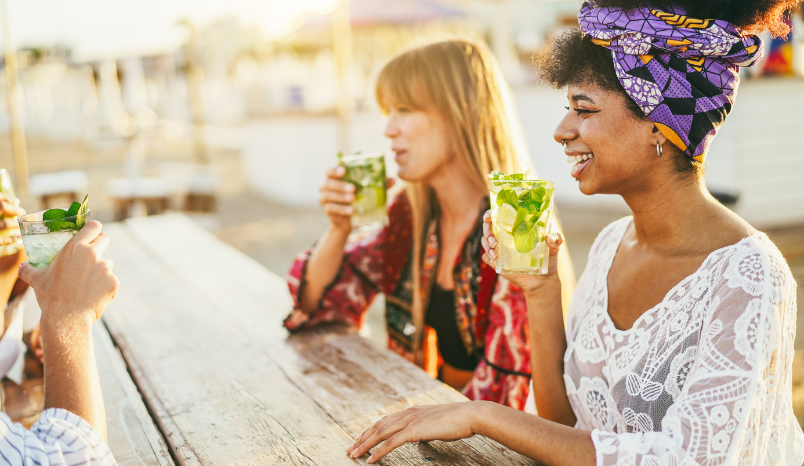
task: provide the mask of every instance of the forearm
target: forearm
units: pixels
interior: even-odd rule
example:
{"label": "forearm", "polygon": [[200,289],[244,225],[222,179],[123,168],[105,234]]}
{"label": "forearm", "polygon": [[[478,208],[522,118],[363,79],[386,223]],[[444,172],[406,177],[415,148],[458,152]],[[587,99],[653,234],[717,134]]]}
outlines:
{"label": "forearm", "polygon": [[595,448],[591,438],[591,432],[570,427],[491,402],[477,401],[472,427],[474,433],[490,438],[524,455],[550,466],[573,466],[596,465]]}
{"label": "forearm", "polygon": [[539,416],[543,418],[569,426],[574,426],[576,418],[567,397],[563,377],[563,357],[567,347],[563,318],[560,280],[556,276],[554,286],[544,286],[532,292],[526,292],[529,320],[533,394]]}
{"label": "forearm", "polygon": [[312,312],[317,306],[325,289],[336,277],[340,269],[344,254],[344,250],[349,236],[349,231],[337,228],[333,226],[326,233],[309,257],[304,278],[306,282],[301,298],[301,310],[305,312]]}
{"label": "forearm", "polygon": [[66,321],[51,322],[44,316],[41,327],[44,355],[45,407],[65,409],[83,418],[106,440],[106,421],[103,399],[95,357],[92,336],[92,320],[88,317],[77,318]]}

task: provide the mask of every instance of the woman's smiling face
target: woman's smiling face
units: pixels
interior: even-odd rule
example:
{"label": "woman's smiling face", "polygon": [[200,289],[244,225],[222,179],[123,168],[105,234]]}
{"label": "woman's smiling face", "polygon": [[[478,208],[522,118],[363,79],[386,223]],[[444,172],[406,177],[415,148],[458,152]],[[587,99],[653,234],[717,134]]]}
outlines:
{"label": "woman's smiling face", "polygon": [[566,143],[565,152],[572,176],[578,180],[580,190],[585,194],[624,194],[639,187],[645,181],[656,166],[656,142],[665,143],[665,138],[659,133],[655,132],[653,123],[645,118],[637,118],[626,104],[625,97],[615,91],[604,90],[593,84],[580,85],[569,85],[568,90],[569,110],[554,132],[555,141]]}

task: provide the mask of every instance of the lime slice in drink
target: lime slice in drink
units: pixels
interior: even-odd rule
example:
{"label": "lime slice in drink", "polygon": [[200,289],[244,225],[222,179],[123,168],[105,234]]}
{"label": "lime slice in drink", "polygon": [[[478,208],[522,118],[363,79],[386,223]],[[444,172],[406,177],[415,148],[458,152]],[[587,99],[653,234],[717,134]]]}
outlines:
{"label": "lime slice in drink", "polygon": [[496,223],[497,223],[506,225],[508,230],[510,230],[516,220],[517,212],[510,204],[505,203],[498,208]]}

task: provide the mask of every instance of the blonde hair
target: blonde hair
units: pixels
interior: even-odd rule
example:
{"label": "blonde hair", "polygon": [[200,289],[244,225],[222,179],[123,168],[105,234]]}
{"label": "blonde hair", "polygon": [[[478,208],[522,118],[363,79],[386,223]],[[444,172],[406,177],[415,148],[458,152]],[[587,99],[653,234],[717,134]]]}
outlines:
{"label": "blonde hair", "polygon": [[[466,38],[451,38],[410,49],[395,56],[381,69],[376,86],[376,100],[386,114],[393,105],[404,105],[417,110],[437,111],[445,120],[454,154],[472,176],[472,181],[480,188],[488,190],[487,175],[492,169],[509,173],[523,173],[527,168],[527,158],[508,90],[500,69],[488,48],[482,42]],[[413,221],[413,292],[412,315],[416,330],[415,343],[420,342],[424,325],[424,311],[422,302],[421,271],[426,229],[438,211],[437,201],[431,188],[423,182],[408,182],[405,187],[411,205]]]}

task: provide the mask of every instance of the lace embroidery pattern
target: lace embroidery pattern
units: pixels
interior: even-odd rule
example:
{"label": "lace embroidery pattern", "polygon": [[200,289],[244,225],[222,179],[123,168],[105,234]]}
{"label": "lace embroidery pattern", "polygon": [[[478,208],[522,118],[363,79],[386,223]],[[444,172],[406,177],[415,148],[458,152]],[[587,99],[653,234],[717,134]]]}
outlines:
{"label": "lace embroidery pattern", "polygon": [[659,304],[642,315],[628,331],[616,330],[608,315],[606,277],[621,240],[631,221],[630,217],[614,223],[601,232],[590,252],[588,264],[574,294],[568,319],[564,380],[569,398],[577,417],[577,428],[591,430],[599,465],[801,465],[804,460],[804,435],[792,412],[791,373],[796,313],[796,285],[781,254],[765,235],[759,232],[733,245],[712,252],[698,270],[675,286]]}

